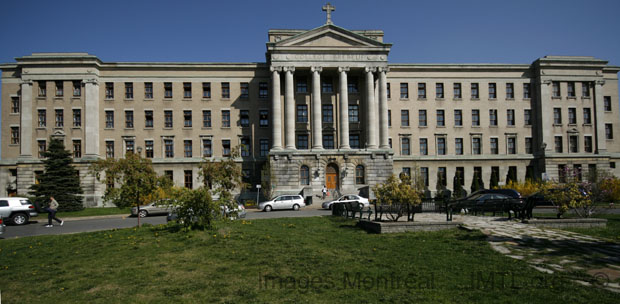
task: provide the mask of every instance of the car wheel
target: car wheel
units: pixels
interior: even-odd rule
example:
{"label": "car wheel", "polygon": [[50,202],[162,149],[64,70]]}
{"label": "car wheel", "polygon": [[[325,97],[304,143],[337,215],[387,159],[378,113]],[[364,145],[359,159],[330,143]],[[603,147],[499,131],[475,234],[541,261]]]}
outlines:
{"label": "car wheel", "polygon": [[365,206],[363,203],[359,202],[358,203],[358,207],[361,209],[363,209]]}
{"label": "car wheel", "polygon": [[268,206],[265,206],[264,210],[265,212],[269,212],[272,211],[272,207],[270,205],[266,205]]}
{"label": "car wheel", "polygon": [[148,216],[148,211],[144,210],[140,210],[140,212],[138,214],[139,217],[143,218],[147,216]]}
{"label": "car wheel", "polygon": [[332,205],[331,203],[328,207],[329,210],[332,210],[333,203]]}
{"label": "car wheel", "polygon": [[295,211],[299,211],[300,208],[298,204],[296,204],[293,206],[293,210]]}
{"label": "car wheel", "polygon": [[23,225],[27,223],[28,223],[29,218],[28,215],[27,215],[23,213],[16,213],[18,214],[14,214],[11,218],[12,223],[16,225]]}

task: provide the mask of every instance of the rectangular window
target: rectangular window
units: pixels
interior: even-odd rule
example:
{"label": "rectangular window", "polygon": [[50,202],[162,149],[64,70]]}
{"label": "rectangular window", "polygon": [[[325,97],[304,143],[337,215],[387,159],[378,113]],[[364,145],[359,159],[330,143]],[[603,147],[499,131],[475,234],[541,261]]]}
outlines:
{"label": "rectangular window", "polygon": [[202,85],[203,92],[202,97],[206,99],[210,99],[211,97],[211,83],[209,82],[203,82]]}
{"label": "rectangular window", "polygon": [[125,153],[134,153],[135,149],[135,143],[133,139],[128,139],[126,140],[125,141]]}
{"label": "rectangular window", "polygon": [[20,143],[20,134],[19,127],[11,127],[11,144],[16,145]]}
{"label": "rectangular window", "polygon": [[568,116],[569,122],[568,120],[569,125],[576,125],[577,123],[577,119],[576,108],[568,108]]}
{"label": "rectangular window", "polygon": [[44,109],[39,109],[38,112],[38,127],[42,128],[46,127],[46,110]]}
{"label": "rectangular window", "polygon": [[335,147],[333,134],[323,134],[323,147],[326,149],[334,149]]}
{"label": "rectangular window", "polygon": [[462,97],[462,90],[461,83],[454,83],[453,88],[454,99],[461,99]]}
{"label": "rectangular window", "polygon": [[145,128],[153,128],[153,111],[151,110],[145,110]]}
{"label": "rectangular window", "polygon": [[479,84],[477,83],[471,83],[471,98],[474,99],[479,99]]}
{"label": "rectangular window", "polygon": [[445,126],[445,111],[443,110],[438,110],[436,111],[437,121],[437,125],[438,127],[442,127]]}
{"label": "rectangular window", "polygon": [[611,98],[610,96],[604,96],[604,111],[608,111],[606,112],[612,111],[612,107]]}
{"label": "rectangular window", "polygon": [[523,99],[530,99],[531,97],[531,91],[530,93],[531,88],[531,84],[529,83],[524,83],[523,86]]}
{"label": "rectangular window", "polygon": [[64,113],[63,109],[56,109],[55,112],[55,126],[56,128],[60,128],[64,127]]}
{"label": "rectangular window", "polygon": [[497,126],[497,110],[495,109],[490,109],[489,112],[489,116],[490,126]]}
{"label": "rectangular window", "polygon": [[481,153],[482,148],[481,147],[481,138],[479,137],[473,137],[472,140],[472,154],[476,155],[480,155]]}
{"label": "rectangular window", "polygon": [[524,112],[524,122],[525,126],[530,126],[532,125],[531,114],[531,109],[525,109]]}
{"label": "rectangular window", "polygon": [[515,110],[513,109],[507,109],[507,125],[510,126],[515,126]]}
{"label": "rectangular window", "polygon": [[267,99],[269,94],[268,85],[268,83],[266,82],[259,82],[259,99]]}
{"label": "rectangular window", "polygon": [[184,121],[184,127],[187,128],[191,128],[192,126],[192,111],[190,110],[185,110],[183,111]]}
{"label": "rectangular window", "polygon": [[499,154],[498,146],[498,138],[490,138],[490,153],[493,154]]}
{"label": "rectangular window", "polygon": [[202,139],[202,152],[203,150],[202,156],[205,157],[212,157],[212,140],[210,139]]}
{"label": "rectangular window", "polygon": [[173,96],[173,90],[172,83],[170,82],[165,82],[164,85],[164,97],[167,98],[172,98]]}
{"label": "rectangular window", "polygon": [[391,110],[388,110],[388,127],[391,127],[392,125]]}
{"label": "rectangular window", "polygon": [[554,137],[555,151],[557,153],[562,153],[563,151],[563,143],[562,136],[556,136]]}
{"label": "rectangular window", "polygon": [[575,97],[575,83],[573,82],[568,82],[567,85],[567,96],[570,97]]}
{"label": "rectangular window", "polygon": [[332,78],[330,77],[322,77],[321,81],[322,87],[322,93],[333,93],[333,85]]}
{"label": "rectangular window", "polygon": [[114,99],[114,83],[110,82],[106,82],[105,85],[105,98],[108,99]]}
{"label": "rectangular window", "polygon": [[298,76],[297,78],[296,76],[296,93],[300,94],[304,94],[308,92],[307,83],[307,78],[302,76]]}
{"label": "rectangular window", "polygon": [[82,123],[81,116],[81,109],[73,109],[73,127],[77,128],[81,127]]}
{"label": "rectangular window", "polygon": [[129,82],[125,83],[125,99],[133,99],[133,83]]}
{"label": "rectangular window", "polygon": [[578,136],[574,135],[570,135],[572,136],[569,136],[569,149],[570,153],[578,153]]}
{"label": "rectangular window", "polygon": [[408,97],[408,83],[400,83],[400,98],[403,99],[407,99]]}
{"label": "rectangular window", "polygon": [[73,95],[74,97],[78,97],[81,96],[81,81],[73,81]]}
{"label": "rectangular window", "polygon": [[560,98],[561,97],[560,90],[560,83],[558,82],[552,82],[552,97],[556,98]]}
{"label": "rectangular window", "polygon": [[145,87],[144,96],[145,99],[153,99],[153,83],[151,82],[147,82],[143,84],[146,86]]}
{"label": "rectangular window", "polygon": [[105,111],[106,123],[106,124],[105,128],[109,129],[114,128],[114,111]]}
{"label": "rectangular window", "polygon": [[39,140],[37,141],[38,147],[38,158],[44,158],[43,154],[46,152],[46,140]]}
{"label": "rectangular window", "polygon": [[582,82],[582,97],[590,97],[590,83],[588,82]]}
{"label": "rectangular window", "polygon": [[191,158],[192,156],[192,140],[184,140],[184,157],[187,158]]}
{"label": "rectangular window", "polygon": [[358,134],[353,134],[349,136],[349,140],[350,146],[352,149],[360,149],[361,145],[360,144],[360,139]]}
{"label": "rectangular window", "polygon": [[508,137],[507,140],[507,154],[516,154],[516,138],[514,137]]}
{"label": "rectangular window", "polygon": [[419,144],[420,152],[419,150],[420,155],[428,155],[428,143],[427,138],[420,138],[419,140]]}
{"label": "rectangular window", "polygon": [[327,123],[332,123],[333,121],[333,105],[329,104],[330,105],[324,104],[322,106],[322,122]]}
{"label": "rectangular window", "polygon": [[558,167],[558,174],[559,178],[558,178],[560,183],[565,183],[566,181],[566,176],[567,174],[566,169],[566,165],[562,164],[559,164]]}
{"label": "rectangular window", "polygon": [[38,96],[41,97],[45,97],[46,95],[46,82],[44,81],[38,81],[38,89],[39,87]]}
{"label": "rectangular window", "polygon": [[174,156],[174,143],[173,139],[165,139],[164,141],[164,145],[165,153],[164,153],[166,158],[173,158]]}
{"label": "rectangular window", "polygon": [[165,169],[164,174],[170,181],[174,181],[174,174],[173,170],[166,170]]}
{"label": "rectangular window", "polygon": [[267,139],[260,139],[259,143],[260,145],[260,155],[261,157],[265,157],[268,155],[269,151],[269,140]]}
{"label": "rectangular window", "polygon": [[386,84],[387,94],[387,98],[390,99],[391,99],[391,88],[390,83],[388,83]]}
{"label": "rectangular window", "polygon": [[145,154],[146,158],[153,158],[154,156],[154,144],[152,140],[145,140]]}
{"label": "rectangular window", "polygon": [[445,155],[447,154],[446,143],[446,138],[444,137],[437,137],[437,155]]}
{"label": "rectangular window", "polygon": [[489,99],[496,99],[497,97],[496,87],[496,83],[489,83]]}
{"label": "rectangular window", "polygon": [[212,124],[211,123],[211,111],[209,110],[204,110],[202,111],[203,117],[203,127],[206,128],[211,128]]}
{"label": "rectangular window", "polygon": [[307,105],[297,105],[297,111],[296,122],[299,123],[307,123],[308,121],[308,109]]}
{"label": "rectangular window", "polygon": [[240,126],[243,127],[249,127],[250,123],[250,117],[249,110],[240,110]]}
{"label": "rectangular window", "polygon": [[424,184],[427,188],[429,185],[429,172],[428,167],[420,167],[420,173],[423,180],[424,182]]}
{"label": "rectangular window", "polygon": [[507,83],[506,86],[506,99],[514,99],[514,84],[512,83]]}
{"label": "rectangular window", "polygon": [[114,158],[114,141],[106,141],[106,157],[109,158]]}
{"label": "rectangular window", "polygon": [[531,137],[526,137],[525,140],[525,153],[528,154],[532,154],[533,152],[532,144],[533,142]]}
{"label": "rectangular window", "polygon": [[73,158],[81,158],[82,154],[81,144],[81,140],[73,140]]}
{"label": "rectangular window", "polygon": [[592,137],[593,136],[584,136],[584,151],[590,153],[592,153],[593,152]]}
{"label": "rectangular window", "polygon": [[406,127],[410,126],[409,119],[409,110],[401,110],[401,126]]}
{"label": "rectangular window", "polygon": [[349,122],[355,123],[359,122],[359,109],[358,105],[350,105],[349,104],[348,109]]}
{"label": "rectangular window", "polygon": [[609,124],[605,124],[605,133],[606,139],[613,139],[613,129],[612,124],[608,123]]}
{"label": "rectangular window", "polygon": [[441,99],[445,98],[444,97],[444,87],[443,83],[436,83],[436,98]]}
{"label": "rectangular window", "polygon": [[167,111],[164,111],[164,128],[173,128],[173,111],[169,110],[165,110]]}
{"label": "rectangular window", "polygon": [[357,93],[359,92],[358,83],[358,78],[356,77],[350,77],[349,76],[347,86],[348,84],[348,93]]}
{"label": "rectangular window", "polygon": [[183,98],[184,98],[188,99],[192,97],[192,86],[190,82],[184,82],[183,85]]}
{"label": "rectangular window", "polygon": [[461,138],[455,138],[455,154],[458,155],[463,155],[463,139]]}
{"label": "rectangular window", "polygon": [[426,84],[424,83],[418,83],[418,99],[426,99]]}
{"label": "rectangular window", "polygon": [[303,150],[307,150],[308,148],[308,135],[304,134],[299,134],[301,135],[297,135],[297,149]]}
{"label": "rectangular window", "polygon": [[410,139],[407,137],[403,137],[401,140],[401,155],[410,155]]}
{"label": "rectangular window", "polygon": [[458,109],[454,110],[454,116],[455,126],[461,126],[463,125],[462,110]]}
{"label": "rectangular window", "polygon": [[472,109],[472,126],[480,126],[480,111],[478,109],[474,109],[473,111]]}
{"label": "rectangular window", "polygon": [[438,167],[438,181],[443,187],[447,186],[447,171],[446,167]]}
{"label": "rectangular window", "polygon": [[[455,177],[457,178],[461,186],[464,186],[465,175],[465,171],[464,167],[456,167]],[[456,179],[455,182],[456,184]]]}
{"label": "rectangular window", "polygon": [[262,127],[268,127],[269,125],[269,111],[267,110],[260,110],[259,113],[259,126]]}
{"label": "rectangular window", "polygon": [[561,125],[562,123],[561,108],[555,108],[553,109],[554,117],[554,124],[557,125]]}
{"label": "rectangular window", "polygon": [[427,125],[427,114],[426,110],[419,110],[419,127],[426,127]]}
{"label": "rectangular window", "polygon": [[133,111],[128,110],[126,111],[125,112],[125,128],[132,129],[130,128],[134,128],[134,120]]}
{"label": "rectangular window", "polygon": [[189,189],[193,189],[193,175],[192,170],[184,170],[184,187]]}
{"label": "rectangular window", "polygon": [[230,111],[228,110],[222,110],[221,112],[222,118],[221,125],[222,123],[222,128],[230,128]]}
{"label": "rectangular window", "polygon": [[249,92],[250,90],[249,83],[245,82],[241,82],[243,83],[240,83],[240,98],[244,99],[248,99],[249,97]]}
{"label": "rectangular window", "polygon": [[55,82],[56,88],[56,97],[60,97],[64,96],[64,85],[63,81],[57,81]]}

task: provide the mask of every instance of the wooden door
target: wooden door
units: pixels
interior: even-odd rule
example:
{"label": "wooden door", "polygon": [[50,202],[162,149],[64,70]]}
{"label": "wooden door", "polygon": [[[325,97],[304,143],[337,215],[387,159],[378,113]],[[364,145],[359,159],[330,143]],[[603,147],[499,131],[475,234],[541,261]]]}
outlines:
{"label": "wooden door", "polygon": [[329,189],[337,189],[338,187],[338,170],[336,166],[337,165],[331,164],[327,166],[326,171],[326,187]]}

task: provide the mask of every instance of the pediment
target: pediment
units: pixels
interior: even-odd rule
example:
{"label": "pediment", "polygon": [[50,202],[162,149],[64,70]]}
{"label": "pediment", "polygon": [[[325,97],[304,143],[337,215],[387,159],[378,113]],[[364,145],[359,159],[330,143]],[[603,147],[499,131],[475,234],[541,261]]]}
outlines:
{"label": "pediment", "polygon": [[385,44],[370,38],[363,36],[342,28],[332,25],[323,25],[323,26],[302,33],[284,40],[275,43],[276,47],[298,47],[302,46],[313,47],[385,47]]}

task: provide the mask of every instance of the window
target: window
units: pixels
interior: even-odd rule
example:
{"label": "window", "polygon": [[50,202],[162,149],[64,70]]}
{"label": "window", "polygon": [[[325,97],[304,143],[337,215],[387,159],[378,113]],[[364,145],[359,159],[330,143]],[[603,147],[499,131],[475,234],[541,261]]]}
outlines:
{"label": "window", "polygon": [[64,86],[63,81],[57,81],[55,82],[56,88],[56,97],[62,97],[64,94]]}
{"label": "window", "polygon": [[489,83],[489,99],[496,99],[497,97],[496,87],[496,83]]}
{"label": "window", "polygon": [[610,168],[615,169],[616,167],[616,163],[614,162],[610,162],[609,165]]}
{"label": "window", "polygon": [[498,138],[490,138],[490,153],[493,154],[499,154],[498,146]]}
{"label": "window", "polygon": [[403,137],[401,140],[401,155],[410,155],[410,139],[407,137]]}
{"label": "window", "polygon": [[135,149],[135,143],[133,139],[126,139],[125,142],[125,153],[134,153]]}
{"label": "window", "polygon": [[442,127],[445,126],[445,111],[443,110],[437,110],[437,125],[438,127]]}
{"label": "window", "polygon": [[297,105],[297,111],[296,122],[299,123],[307,123],[308,121],[308,109],[307,105]]}
{"label": "window", "polygon": [[444,137],[437,137],[437,155],[446,155],[447,151],[446,146],[446,138]]}
{"label": "window", "polygon": [[477,83],[472,83],[471,86],[471,98],[474,99],[479,99],[479,84]]}
{"label": "window", "polygon": [[530,137],[526,137],[525,140],[525,153],[527,154],[531,154],[533,153],[532,144],[532,138]]}
{"label": "window", "polygon": [[566,181],[566,173],[567,175],[566,169],[566,165],[562,164],[559,164],[558,167],[558,178],[560,183],[565,183]]}
{"label": "window", "polygon": [[582,168],[581,164],[574,164],[573,167],[573,173],[577,182],[581,182],[582,180]]}
{"label": "window", "polygon": [[154,156],[154,142],[151,140],[145,140],[145,154],[146,158],[153,158]]}
{"label": "window", "polygon": [[44,81],[38,81],[38,88],[39,88],[38,92],[38,96],[41,97],[45,97],[46,95],[46,82]]}
{"label": "window", "polygon": [[489,112],[489,116],[490,126],[497,126],[497,110],[495,109],[490,109]]}
{"label": "window", "polygon": [[259,143],[260,147],[260,155],[261,157],[265,157],[268,155],[269,151],[269,140],[267,139],[260,139]]}
{"label": "window", "polygon": [[472,126],[480,126],[480,111],[478,109],[474,109],[473,111],[472,109]]}
{"label": "window", "polygon": [[56,128],[60,128],[64,127],[64,113],[63,109],[56,109],[55,112],[55,126]]}
{"label": "window", "polygon": [[590,96],[590,83],[588,82],[582,82],[582,97],[589,98]]}
{"label": "window", "polygon": [[184,170],[184,187],[189,189],[193,189],[193,174],[192,170]]}
{"label": "window", "polygon": [[462,97],[461,83],[454,83],[453,88],[454,99],[461,99]]}
{"label": "window", "polygon": [[230,111],[228,110],[223,110],[221,111],[222,115],[222,127],[225,128],[229,128],[230,126]]}
{"label": "window", "polygon": [[348,93],[357,93],[359,92],[358,83],[358,78],[356,77],[350,77],[349,76],[347,85],[348,89]]}
{"label": "window", "polygon": [[584,151],[590,153],[592,153],[593,152],[592,137],[593,136],[584,136]]}
{"label": "window", "polygon": [[109,158],[114,158],[114,141],[106,141],[106,157]]}
{"label": "window", "polygon": [[563,151],[563,145],[562,136],[556,136],[554,137],[555,151],[557,153],[562,153]]}
{"label": "window", "polygon": [[44,158],[44,152],[46,152],[46,140],[39,140],[37,141],[38,147],[38,158]]}
{"label": "window", "polygon": [[443,83],[436,83],[436,98],[441,99],[445,98],[444,97],[444,87]]}
{"label": "window", "polygon": [[164,85],[164,97],[167,98],[172,98],[173,91],[172,83],[170,82],[165,82]]}
{"label": "window", "polygon": [[461,138],[455,138],[455,154],[458,155],[463,155],[463,139]]}
{"label": "window", "polygon": [[125,99],[133,99],[133,83],[129,82],[125,83]]}
{"label": "window", "polygon": [[184,121],[184,127],[187,128],[191,128],[192,126],[192,111],[190,110],[185,110],[183,111]]}
{"label": "window", "polygon": [[202,85],[203,92],[202,97],[206,99],[210,99],[211,97],[211,83],[209,82],[203,82]]}
{"label": "window", "polygon": [[164,113],[164,127],[167,128],[173,128],[173,111],[169,110],[165,110]]}
{"label": "window", "polygon": [[166,170],[165,169],[164,174],[170,181],[174,181],[174,174],[173,170]]}
{"label": "window", "polygon": [[202,156],[205,157],[212,157],[212,140],[210,139],[205,139],[202,139],[202,152],[203,150]]}
{"label": "window", "polygon": [[297,78],[296,76],[296,93],[304,94],[308,92],[307,85],[307,78],[302,76],[298,76]]}
{"label": "window", "polygon": [[299,134],[301,135],[297,135],[297,149],[303,150],[307,150],[308,148],[308,135],[304,134]]}
{"label": "window", "polygon": [[506,99],[514,99],[514,84],[512,83],[507,83],[506,86]]}
{"label": "window", "polygon": [[529,83],[524,83],[523,86],[523,99],[530,99],[531,97],[531,84]]}
{"label": "window", "polygon": [[510,126],[515,126],[515,110],[513,109],[507,109],[507,125]]}
{"label": "window", "polygon": [[421,138],[419,139],[420,155],[428,155],[428,143],[427,138]]}
{"label": "window", "polygon": [[81,109],[74,109],[72,110],[73,114],[73,127],[77,128],[81,127]]}
{"label": "window", "polygon": [[418,99],[426,99],[426,84],[424,83],[418,83]]}
{"label": "window", "polygon": [[302,165],[300,168],[300,184],[303,185],[309,185],[310,183],[310,178],[309,167],[305,165]]}
{"label": "window", "polygon": [[408,97],[408,83],[400,83],[400,98],[403,99],[407,99]]}
{"label": "window", "polygon": [[174,156],[174,143],[173,139],[164,139],[164,143],[165,153],[164,153],[166,158],[173,158]]}
{"label": "window", "polygon": [[73,81],[73,95],[74,97],[78,97],[81,96],[81,81]]}
{"label": "window", "polygon": [[349,122],[351,122],[355,123],[359,122],[359,109],[358,105],[350,105],[348,106],[348,110]]}
{"label": "window", "polygon": [[108,129],[114,128],[114,111],[105,111],[106,123],[106,124],[105,128],[109,128]]}
{"label": "window", "polygon": [[401,110],[401,126],[406,127],[407,127],[410,125],[409,120],[409,110]]}
{"label": "window", "polygon": [[350,147],[353,149],[360,149],[360,142],[359,135],[357,134],[351,134],[353,135],[349,135],[349,139]]}
{"label": "window", "polygon": [[569,136],[569,149],[570,153],[578,153],[578,136],[574,135],[570,135],[572,136]]}
{"label": "window", "polygon": [[202,111],[203,117],[203,127],[206,128],[211,128],[212,124],[211,123],[211,111],[209,110],[204,110]]}
{"label": "window", "polygon": [[516,137],[511,136],[507,138],[507,154],[516,154]]}
{"label": "window", "polygon": [[597,165],[595,164],[588,164],[588,181],[593,182],[593,183],[597,181],[597,175],[598,177],[597,170]]}
{"label": "window", "polygon": [[568,120],[569,125],[576,125],[577,123],[577,119],[576,108],[568,108],[568,116],[569,122]]}
{"label": "window", "polygon": [[331,77],[322,77],[321,81],[322,87],[322,93],[333,93],[333,83]]}
{"label": "window", "polygon": [[73,158],[81,158],[82,154],[81,144],[81,140],[74,140],[72,141],[73,145]]}
{"label": "window", "polygon": [[463,125],[462,110],[458,109],[454,110],[454,122],[455,126],[461,126]]}
{"label": "window", "polygon": [[241,138],[241,146],[242,144],[241,151],[241,156],[244,157],[250,157],[251,155],[251,142],[250,137],[249,137],[246,136]]}
{"label": "window", "polygon": [[144,98],[147,99],[153,99],[153,83],[151,82],[147,82],[143,85],[145,85]]}
{"label": "window", "polygon": [[552,82],[552,97],[556,98],[560,98],[561,97],[560,92],[560,83],[558,82]]}
{"label": "window", "polygon": [[191,158],[192,156],[192,140],[184,140],[184,157],[187,158]]}
{"label": "window", "polygon": [[20,143],[20,138],[19,127],[11,127],[11,144],[16,145]]}
{"label": "window", "polygon": [[473,137],[472,140],[472,154],[476,155],[480,155],[481,153],[482,148],[481,147],[481,138],[479,137]]}
{"label": "window", "polygon": [[391,127],[392,126],[391,111],[392,110],[388,110],[388,127]]}
{"label": "window", "polygon": [[570,97],[575,97],[575,83],[573,82],[568,82],[567,85],[567,96]]}
{"label": "window", "polygon": [[604,96],[604,111],[612,111],[612,107],[611,98],[610,96]]}
{"label": "window", "polygon": [[561,109],[562,108],[555,108],[553,109],[554,115],[554,124],[556,125],[560,125],[562,124]]}
{"label": "window", "polygon": [[[464,167],[456,167],[455,177],[459,182],[461,186],[464,186],[465,172]],[[456,184],[456,179],[455,182]]]}
{"label": "window", "polygon": [[429,174],[428,167],[420,167],[420,174],[424,182],[424,184],[427,188],[429,185]]}
{"label": "window", "polygon": [[108,99],[114,99],[114,84],[110,82],[106,82],[105,85],[105,98]]}
{"label": "window", "polygon": [[268,97],[269,92],[268,89],[268,83],[266,82],[259,82],[259,98],[262,99],[267,99]]}
{"label": "window", "polygon": [[125,128],[132,129],[130,128],[134,128],[134,120],[133,111],[129,110],[128,110],[126,111],[125,112]]}
{"label": "window", "polygon": [[531,114],[531,109],[525,109],[524,112],[524,122],[525,126],[530,126],[532,125]]}
{"label": "window", "polygon": [[330,105],[323,104],[322,107],[322,122],[327,123],[332,123],[333,121],[333,105],[329,104]]}
{"label": "window", "polygon": [[267,110],[260,110],[259,113],[259,126],[262,127],[268,127],[269,125],[269,111]]}
{"label": "window", "polygon": [[386,86],[387,94],[387,98],[390,99],[391,99],[391,88],[390,83],[387,83]]}
{"label": "window", "polygon": [[245,82],[241,82],[243,83],[240,83],[240,98],[244,99],[248,99],[249,97],[249,83]]}
{"label": "window", "polygon": [[613,131],[612,124],[605,124],[605,133],[606,139],[613,139]]}
{"label": "window", "polygon": [[427,114],[426,110],[419,110],[419,127],[426,127],[427,125]]}
{"label": "window", "polygon": [[45,126],[46,128],[46,110],[44,109],[39,109],[38,112],[38,127],[44,128]]}
{"label": "window", "polygon": [[325,149],[333,149],[335,148],[334,139],[334,135],[332,134],[323,134],[323,145]]}
{"label": "window", "polygon": [[438,181],[443,187],[447,186],[447,172],[446,167],[438,167]]}
{"label": "window", "polygon": [[145,110],[145,128],[153,128],[153,111],[151,110]]}
{"label": "window", "polygon": [[363,165],[357,165],[355,171],[356,184],[365,184],[365,169]]}

